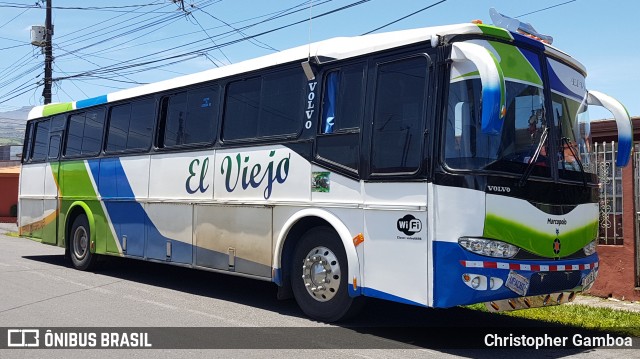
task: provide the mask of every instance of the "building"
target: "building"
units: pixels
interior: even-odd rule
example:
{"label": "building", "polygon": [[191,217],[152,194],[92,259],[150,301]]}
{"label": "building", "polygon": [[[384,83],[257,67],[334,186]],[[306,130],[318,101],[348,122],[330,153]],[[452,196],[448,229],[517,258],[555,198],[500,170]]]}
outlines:
{"label": "building", "polygon": [[9,167],[0,167],[0,222],[5,223],[16,222],[17,218],[18,202],[18,186],[19,182],[20,166],[13,166]]}
{"label": "building", "polygon": [[634,132],[634,153],[628,166],[624,168],[615,168],[615,142],[617,138],[616,124],[614,120],[592,121],[591,130],[596,158],[597,171],[601,184],[599,235],[598,251],[600,258],[599,275],[590,293],[598,296],[640,301],[640,229],[638,225],[640,221],[640,117],[632,117]]}

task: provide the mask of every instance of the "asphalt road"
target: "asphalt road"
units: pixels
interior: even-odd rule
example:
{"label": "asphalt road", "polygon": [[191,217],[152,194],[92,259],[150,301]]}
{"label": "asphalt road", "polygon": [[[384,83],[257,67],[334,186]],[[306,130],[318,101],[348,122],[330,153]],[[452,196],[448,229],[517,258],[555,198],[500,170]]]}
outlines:
{"label": "asphalt road", "polygon": [[[218,350],[193,349],[81,350],[44,350],[24,349],[0,350],[1,358],[66,358],[81,357],[92,358],[132,356],[144,358],[187,357],[262,358],[297,358],[304,354],[329,358],[357,357],[361,358],[466,357],[479,358],[546,357],[613,358],[638,356],[640,351],[625,349],[556,349],[540,350],[440,349],[437,340],[416,340],[416,336],[437,338],[444,329],[463,341],[465,332],[455,333],[457,324],[476,327],[481,331],[489,327],[544,327],[542,323],[457,308],[445,310],[427,309],[380,301],[369,301],[362,314],[355,319],[340,326],[332,326],[307,319],[293,300],[281,301],[276,300],[276,287],[271,283],[207,272],[119,258],[110,259],[96,273],[73,270],[64,259],[63,249],[45,245],[26,239],[0,235],[0,327],[217,327],[239,331],[238,337],[243,337],[243,328],[252,328],[240,342],[252,343],[261,340],[255,329],[263,328],[281,336],[299,336],[306,339],[305,333],[319,333],[318,337],[310,340],[317,349],[304,349],[299,343],[292,349],[251,349],[246,348]],[[362,336],[353,336],[354,340],[367,340],[372,346],[388,349],[344,349],[350,346],[333,344],[350,340],[351,327]]]}

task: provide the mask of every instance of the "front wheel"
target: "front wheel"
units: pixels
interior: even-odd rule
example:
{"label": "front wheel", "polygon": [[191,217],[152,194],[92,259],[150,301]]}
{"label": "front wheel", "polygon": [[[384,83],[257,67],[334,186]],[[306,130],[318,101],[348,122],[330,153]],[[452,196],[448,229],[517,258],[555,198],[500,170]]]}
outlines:
{"label": "front wheel", "polygon": [[69,253],[73,266],[77,269],[85,271],[95,268],[97,256],[90,251],[90,229],[87,217],[83,214],[76,217],[72,224],[69,241]]}
{"label": "front wheel", "polygon": [[348,264],[346,254],[343,245],[335,231],[326,227],[318,227],[310,230],[303,235],[295,249],[293,259],[291,283],[294,297],[304,313],[314,319],[326,322],[333,322],[350,317],[358,312],[361,306],[361,298],[350,297],[348,291]]}

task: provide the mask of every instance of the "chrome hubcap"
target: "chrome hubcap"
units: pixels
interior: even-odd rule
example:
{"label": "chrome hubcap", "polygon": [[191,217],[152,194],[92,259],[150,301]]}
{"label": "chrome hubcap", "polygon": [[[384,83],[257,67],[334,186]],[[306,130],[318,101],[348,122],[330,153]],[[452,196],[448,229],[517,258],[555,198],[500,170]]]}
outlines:
{"label": "chrome hubcap", "polygon": [[73,248],[74,254],[77,259],[82,260],[86,256],[88,249],[88,238],[86,230],[82,227],[78,227],[74,233],[73,238]]}
{"label": "chrome hubcap", "polygon": [[339,288],[341,273],[340,265],[336,256],[331,250],[325,247],[316,247],[311,250],[303,261],[302,276],[307,292],[316,300],[323,302],[331,300],[336,294]]}

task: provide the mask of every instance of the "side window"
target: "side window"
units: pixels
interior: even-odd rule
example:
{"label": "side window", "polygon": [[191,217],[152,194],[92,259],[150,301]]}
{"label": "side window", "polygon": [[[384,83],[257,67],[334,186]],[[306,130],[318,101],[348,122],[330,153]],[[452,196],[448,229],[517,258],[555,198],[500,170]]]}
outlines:
{"label": "side window", "polygon": [[256,77],[230,83],[227,87],[225,102],[225,108],[222,135],[225,140],[231,140],[257,137],[257,130],[259,118],[261,78]]}
{"label": "side window", "polygon": [[50,133],[48,155],[48,159],[51,160],[58,159],[60,155],[61,143],[62,139],[62,135],[64,131],[66,115],[57,115],[52,117],[50,125]]}
{"label": "side window", "polygon": [[51,159],[57,159],[59,156],[61,139],[61,135],[60,134],[56,134],[51,136],[49,141],[48,158]]}
{"label": "side window", "polygon": [[414,173],[419,169],[422,162],[422,151],[424,140],[424,128],[423,119],[425,115],[426,89],[428,69],[428,59],[424,57],[415,57],[407,59],[378,65],[374,109],[371,162],[371,174]]}
{"label": "side window", "polygon": [[90,111],[74,114],[70,116],[69,121],[65,151],[65,156],[76,156],[80,155],[87,156],[92,156],[98,154],[101,148],[104,119],[104,109],[96,109]]}
{"label": "side window", "polygon": [[283,71],[267,75],[263,77],[261,93],[260,112],[260,117],[258,129],[258,137],[263,137],[283,135],[289,135],[297,133],[301,129],[303,114],[303,98],[306,81],[301,68],[297,68],[289,70]]}
{"label": "side window", "polygon": [[34,122],[29,122],[27,125],[25,132],[25,138],[23,146],[22,161],[24,163],[28,162],[31,158],[32,143],[33,139],[33,134]]}
{"label": "side window", "polygon": [[36,123],[32,156],[32,161],[43,161],[47,158],[48,154],[49,146],[49,135],[50,119]]}
{"label": "side window", "polygon": [[263,76],[228,83],[225,97],[225,108],[222,137],[226,140],[232,140],[291,135],[297,134],[301,129],[303,117],[304,94],[306,79],[301,68],[297,68],[280,71]]}
{"label": "side window", "polygon": [[160,147],[168,147],[193,144],[208,144],[213,142],[215,138],[215,123],[217,111],[218,86],[190,90],[170,95],[163,98],[162,103],[162,118],[163,128],[161,134],[161,139]]}
{"label": "side window", "polygon": [[111,108],[109,114],[109,120],[106,149],[106,152],[115,152],[119,151],[140,149],[144,150],[148,149],[151,143],[153,130],[153,124],[155,112],[155,99],[147,99],[140,101],[119,105]]}
{"label": "side window", "polygon": [[325,77],[323,92],[322,119],[321,133],[332,133],[346,129],[359,127],[361,123],[363,106],[363,98],[364,68],[363,64],[356,64],[329,72]]}
{"label": "side window", "polygon": [[358,169],[360,146],[360,127],[362,123],[364,103],[364,74],[365,64],[355,64],[346,66],[328,72],[324,75],[320,134],[317,137],[316,153],[318,158],[329,162],[354,172]]}

